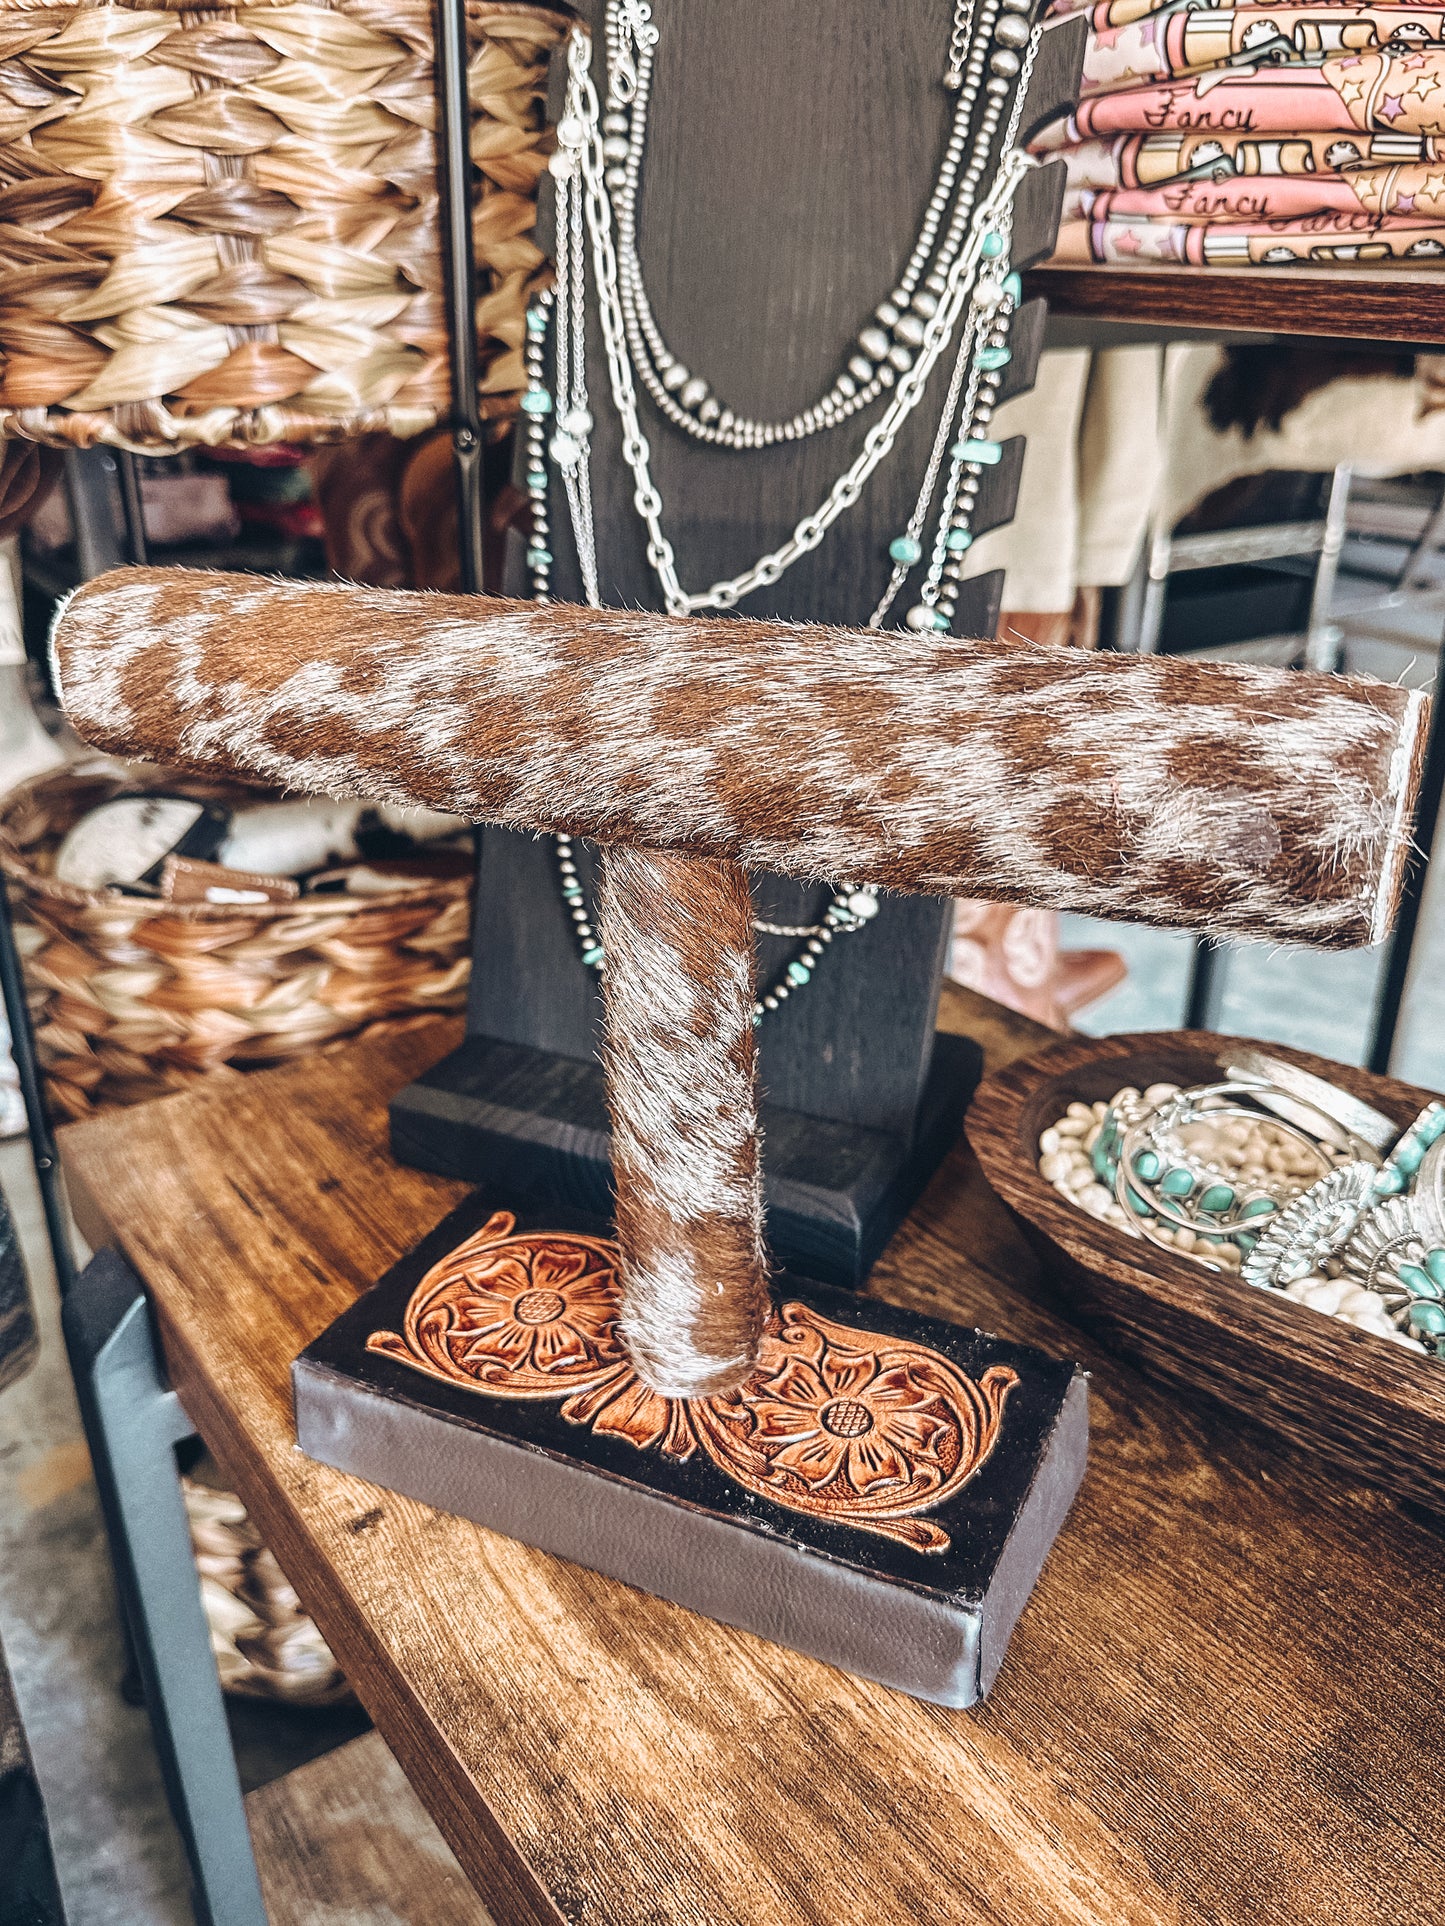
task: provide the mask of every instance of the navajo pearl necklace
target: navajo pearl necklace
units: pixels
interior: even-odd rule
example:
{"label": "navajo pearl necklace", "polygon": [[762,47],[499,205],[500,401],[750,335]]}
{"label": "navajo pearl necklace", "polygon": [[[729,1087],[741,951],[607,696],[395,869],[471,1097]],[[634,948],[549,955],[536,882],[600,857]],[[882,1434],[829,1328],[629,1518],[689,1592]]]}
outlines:
{"label": "navajo pearl necklace", "polygon": [[[986,84],[987,104],[979,118],[970,165],[949,225],[949,265],[938,307],[925,326],[922,347],[849,468],[838,478],[823,505],[801,521],[788,541],[739,576],[690,594],[678,579],[674,553],[661,522],[662,502],[651,476],[649,445],[641,427],[627,342],[611,203],[602,181],[606,172],[597,96],[590,77],[590,41],[576,29],[569,47],[569,87],[562,127],[581,131],[581,145],[559,149],[558,187],[572,197],[579,162],[610,386],[623,433],[623,454],[634,478],[634,503],[647,531],[647,555],[670,614],[732,608],[746,595],[776,582],[803,555],[812,551],[859,496],[921,398],[928,378],[973,298],[981,263],[994,273],[1008,265],[1002,257],[1013,197],[1024,174],[1034,163],[1013,145],[1039,39],[1035,32],[1021,68],[998,174],[986,197],[975,205],[973,195],[1000,128],[1004,100],[1013,89],[1010,78],[995,76]],[[578,489],[587,490],[588,448],[569,437],[566,453],[578,471]],[[522,400],[528,412],[545,412],[551,401],[545,393]],[[558,299],[568,300],[570,290],[559,276]],[[577,313],[569,325],[580,331],[584,317]]]}
{"label": "navajo pearl necklace", "polygon": [[[655,31],[640,0],[611,8],[609,110],[636,97],[636,72],[625,39],[644,53],[645,95],[633,126],[631,188],[617,208],[623,263],[613,243],[611,191],[627,186],[604,150],[619,128],[600,126],[586,38],[578,32],[569,51],[569,91],[556,160],[558,257],[555,373],[557,425],[549,450],[562,474],[588,601],[599,601],[589,479],[592,419],[585,391],[583,221],[591,238],[609,373],[636,486],[635,502],[651,536],[647,553],[671,610],[732,606],[750,587],[776,580],[853,503],[922,393],[925,380],[964,314],[963,341],[911,531],[892,543],[893,577],[872,623],[877,626],[923,548],[918,538],[934,495],[950,423],[958,423],[935,558],[909,626],[947,628],[953,588],[940,591],[940,576],[958,577],[980,471],[1002,452],[982,436],[1009,352],[1003,342],[1020,292],[1007,260],[1013,196],[1030,161],[1013,147],[1038,41],[1008,19],[989,59],[991,73],[972,155],[942,244],[930,255],[957,173],[957,154],[951,150],[894,304],[884,303],[878,318],[892,327],[931,259],[930,279],[916,305],[919,322],[892,351],[870,400],[902,374],[898,395],[823,508],[796,529],[793,541],[745,576],[696,598],[684,596],[664,532],[631,384],[633,365],[668,419],[677,419],[666,398],[676,391],[711,417],[707,395],[675,377],[669,386],[647,380],[648,359],[635,348],[642,312],[651,318],[635,256],[635,206]],[[528,487],[541,517],[530,555],[538,597],[549,599],[551,555],[546,546],[546,418],[554,405],[544,383],[550,297],[543,297],[528,316]],[[847,887],[835,892],[819,924],[800,928],[754,921],[758,932],[803,939],[803,947],[755,1006],[755,1022],[805,984],[835,932],[865,927],[879,908],[874,891]],[[558,839],[559,873],[584,963],[600,972],[604,960],[569,839]],[[971,13],[959,11],[950,45],[950,84],[961,85],[960,119],[975,103],[988,40],[968,41]],[[1014,77],[1019,79],[998,178],[982,206],[974,203]],[[798,437],[746,423],[734,447]],[[999,12],[998,0],[985,0],[984,30]],[[1029,0],[1003,0],[1007,13],[1026,12]],[[1022,64],[1010,46],[1010,34],[1029,50]],[[909,336],[918,332],[922,351],[915,363]],[[800,430],[815,432],[805,410]]]}
{"label": "navajo pearl necklace", "polygon": [[[691,373],[669,349],[654,318],[638,256],[636,218],[658,29],[644,0],[611,0],[607,13],[608,101],[601,125],[604,180],[614,209],[619,284],[629,359],[651,399],[671,423],[697,439],[732,448],[764,447],[834,428],[868,406],[911,367],[947,285],[947,275],[985,167],[977,150],[959,180],[986,63],[995,81],[1017,78],[1030,36],[1026,18],[1033,0],[983,0],[975,18],[975,0],[957,0],[951,29],[945,81],[958,95],[942,161],[912,252],[896,286],[861,331],[847,365],[820,400],[783,422],[758,422],[721,405],[704,377]],[[582,144],[583,122],[569,111],[558,127],[563,153]]]}

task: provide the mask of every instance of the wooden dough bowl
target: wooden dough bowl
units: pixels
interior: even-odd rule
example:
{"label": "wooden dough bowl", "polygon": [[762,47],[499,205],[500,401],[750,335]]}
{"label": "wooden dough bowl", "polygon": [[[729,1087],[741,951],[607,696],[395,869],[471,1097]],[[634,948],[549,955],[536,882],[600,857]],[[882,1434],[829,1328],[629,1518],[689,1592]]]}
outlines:
{"label": "wooden dough bowl", "polygon": [[[1175,1031],[1062,1040],[994,1072],[979,1087],[965,1121],[969,1140],[991,1186],[1013,1214],[1075,1320],[1139,1366],[1201,1391],[1338,1465],[1397,1494],[1445,1512],[1445,1365],[1276,1294],[1212,1272],[1188,1258],[1130,1237],[1063,1200],[1036,1168],[1038,1136],[1074,1102],[1108,1099],[1120,1088],[1166,1081],[1186,1085],[1218,1080],[1226,1053],[1247,1041],[1200,1032]],[[1257,1046],[1339,1085],[1405,1127],[1435,1093],[1269,1042]]]}

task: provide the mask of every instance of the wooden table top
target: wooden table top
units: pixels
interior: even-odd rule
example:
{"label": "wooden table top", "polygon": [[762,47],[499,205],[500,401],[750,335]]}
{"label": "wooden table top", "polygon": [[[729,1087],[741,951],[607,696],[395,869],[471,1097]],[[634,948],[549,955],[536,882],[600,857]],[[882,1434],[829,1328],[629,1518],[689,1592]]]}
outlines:
{"label": "wooden table top", "polygon": [[[294,1448],[288,1370],[293,1356],[458,1200],[461,1186],[393,1165],[385,1151],[385,1099],[454,1042],[455,1026],[440,1019],[395,1038],[68,1128],[64,1159],[87,1228],[101,1215],[153,1294],[168,1364],[188,1413],[230,1476],[500,1926],[559,1919],[594,1926],[974,1926],[1417,1926],[1445,1915],[1445,1831],[1438,1806],[1445,1733],[1445,1544],[1439,1524],[1332,1474],[1236,1418],[1185,1403],[1102,1353],[1042,1303],[1036,1268],[960,1144],[872,1275],[873,1294],[1079,1357],[1094,1372],[1092,1468],[985,1706],[965,1713],[920,1704],[312,1463]],[[963,991],[947,992],[942,1022],[979,1036],[995,1065],[1043,1038],[1037,1027]]]}

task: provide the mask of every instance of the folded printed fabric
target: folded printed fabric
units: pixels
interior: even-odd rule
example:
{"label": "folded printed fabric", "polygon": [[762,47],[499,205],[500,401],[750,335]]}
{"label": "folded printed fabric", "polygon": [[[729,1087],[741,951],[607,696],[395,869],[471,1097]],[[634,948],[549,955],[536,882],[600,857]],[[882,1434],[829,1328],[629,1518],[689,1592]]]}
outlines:
{"label": "folded printed fabric", "polygon": [[1034,152],[1064,157],[1067,186],[1055,261],[1070,264],[1185,264],[1215,267],[1331,264],[1429,266],[1445,257],[1445,0],[1416,9],[1319,0],[1225,8],[1174,0],[1054,0],[1053,14],[1086,12],[1091,27],[1080,105],[1035,138]]}
{"label": "folded printed fabric", "polygon": [[1213,70],[1191,79],[1132,87],[1083,99],[1074,114],[1046,129],[1035,143],[1036,152],[1052,153],[1083,139],[1152,132],[1292,133],[1298,130],[1445,136],[1445,45],[1433,45],[1409,51],[1342,55],[1315,66],[1257,70]]}
{"label": "folded printed fabric", "polygon": [[1352,217],[1322,213],[1291,221],[1201,224],[1113,219],[1062,222],[1053,261],[1061,265],[1089,265],[1157,263],[1221,267],[1382,264],[1422,265],[1445,259],[1445,224],[1378,223],[1356,230],[1346,225]]}
{"label": "folded printed fabric", "polygon": [[1232,224],[1294,223],[1315,215],[1340,216],[1345,234],[1369,233],[1381,224],[1406,220],[1413,229],[1425,223],[1445,223],[1445,162],[1356,169],[1333,175],[1236,176],[1222,180],[1176,179],[1152,187],[1067,190],[1063,218],[1096,222],[1136,221]]}
{"label": "folded printed fabric", "polygon": [[1062,151],[1068,190],[1153,187],[1183,179],[1225,181],[1235,177],[1322,176],[1363,167],[1374,169],[1418,162],[1445,161],[1445,138],[1373,134],[1307,133],[1260,135],[1250,133],[1201,131],[1117,135],[1112,140],[1086,139]]}
{"label": "folded printed fabric", "polygon": [[[1389,50],[1405,52],[1445,40],[1445,3],[1420,9],[1332,4],[1200,8],[1166,5],[1138,16],[1125,0],[1102,0],[1090,10],[1092,27],[1082,72],[1085,96],[1232,67],[1244,71],[1277,65],[1312,64],[1328,56]],[[1127,9],[1131,18],[1118,18]]]}

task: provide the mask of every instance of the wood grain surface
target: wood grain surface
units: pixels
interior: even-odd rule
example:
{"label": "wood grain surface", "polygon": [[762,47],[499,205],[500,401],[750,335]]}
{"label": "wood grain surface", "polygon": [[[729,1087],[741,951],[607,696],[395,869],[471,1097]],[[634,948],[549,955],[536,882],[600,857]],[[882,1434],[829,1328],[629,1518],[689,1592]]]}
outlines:
{"label": "wood grain surface", "polygon": [[1336,273],[1316,268],[1213,269],[1188,266],[1052,266],[1035,269],[1024,280],[1027,295],[1045,297],[1056,316],[1193,329],[1221,329],[1431,345],[1445,340],[1445,282],[1438,272],[1373,272],[1349,269]]}
{"label": "wood grain surface", "polygon": [[[1220,1080],[1232,1040],[1201,1031],[1061,1039],[990,1074],[969,1107],[967,1134],[989,1180],[1038,1249],[1074,1316],[1122,1355],[1222,1399],[1351,1472],[1445,1513],[1445,1370],[1395,1345],[1277,1294],[1220,1279],[1186,1257],[1127,1236],[1062,1199],[1036,1168],[1038,1134],[1061,1117],[1070,1101],[1107,1099],[1127,1085],[1146,1090],[1152,1083],[1201,1084]],[[1435,1093],[1275,1043],[1261,1048],[1343,1088],[1406,1128]]]}
{"label": "wood grain surface", "polygon": [[[312,1464],[294,1449],[287,1373],[291,1357],[459,1198],[460,1185],[392,1165],[385,1152],[385,1097],[456,1041],[456,1025],[437,1026],[69,1128],[65,1162],[152,1291],[169,1365],[188,1411],[228,1472],[499,1926],[560,1919],[586,1926],[933,1926],[1415,1926],[1445,1913],[1445,1845],[1436,1810],[1445,1655],[1445,1548],[1431,1519],[1335,1476],[1243,1419],[1200,1408],[1147,1382],[1044,1307],[1034,1263],[963,1145],[952,1154],[871,1276],[873,1294],[1080,1357],[1093,1371],[1093,1466],[986,1704],[972,1714],[929,1708]],[[1044,1031],[952,988],[942,1020],[981,1038],[993,1066],[1039,1044]]]}
{"label": "wood grain surface", "polygon": [[371,1731],[250,1792],[246,1806],[270,1926],[322,1926],[322,1922],[345,1920],[349,1926],[394,1926],[397,1921],[416,1922],[418,1926],[495,1926],[378,1733]]}

